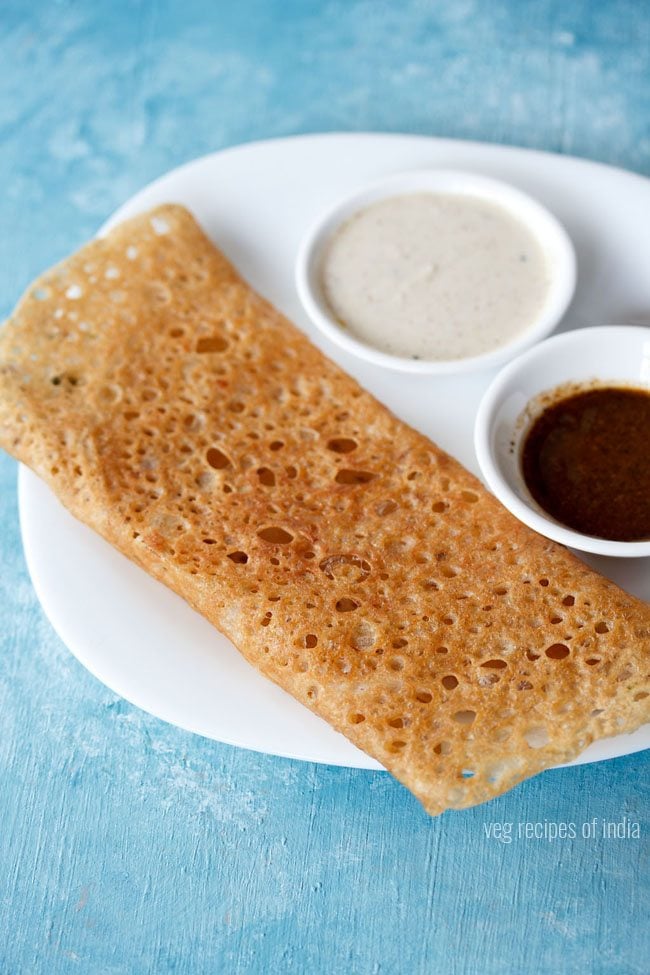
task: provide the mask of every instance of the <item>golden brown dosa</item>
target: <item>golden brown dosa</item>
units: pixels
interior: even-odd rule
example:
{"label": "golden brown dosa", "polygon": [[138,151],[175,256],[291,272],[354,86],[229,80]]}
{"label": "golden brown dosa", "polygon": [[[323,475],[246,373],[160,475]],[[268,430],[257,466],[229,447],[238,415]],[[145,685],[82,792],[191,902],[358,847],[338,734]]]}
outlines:
{"label": "golden brown dosa", "polygon": [[251,663],[371,754],[418,796],[431,814],[484,801],[544,768],[571,759],[595,738],[631,730],[650,719],[650,608],[591,571],[570,553],[521,525],[458,463],[399,420],[324,356],[274,308],[253,292],[182,207],[166,206],[127,222],[40,278],[21,301],[0,338],[0,444],[43,477],[73,513],[186,600],[230,638]]}

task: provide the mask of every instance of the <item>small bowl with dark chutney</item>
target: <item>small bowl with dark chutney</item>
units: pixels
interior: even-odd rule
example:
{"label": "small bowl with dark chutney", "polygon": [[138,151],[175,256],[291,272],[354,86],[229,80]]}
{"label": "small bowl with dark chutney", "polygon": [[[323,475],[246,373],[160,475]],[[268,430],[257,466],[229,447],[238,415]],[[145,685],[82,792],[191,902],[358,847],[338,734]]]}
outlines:
{"label": "small bowl with dark chutney", "polygon": [[615,325],[581,329],[553,336],[524,353],[501,371],[488,388],[480,404],[475,426],[475,448],[484,479],[500,501],[520,520],[543,535],[575,549],[602,555],[625,557],[650,556],[650,327]]}

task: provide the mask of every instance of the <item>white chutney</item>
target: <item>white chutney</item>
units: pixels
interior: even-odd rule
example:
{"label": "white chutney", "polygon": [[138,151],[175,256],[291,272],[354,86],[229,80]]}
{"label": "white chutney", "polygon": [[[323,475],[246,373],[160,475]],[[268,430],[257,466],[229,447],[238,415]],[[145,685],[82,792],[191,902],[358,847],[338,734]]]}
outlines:
{"label": "white chutney", "polygon": [[538,317],[549,292],[550,276],[543,248],[528,227],[505,208],[477,196],[448,193],[419,192],[382,199],[358,211],[335,232],[324,252],[321,268],[321,282],[325,299],[340,325],[355,338],[390,355],[427,360],[455,360],[484,354],[516,338]]}

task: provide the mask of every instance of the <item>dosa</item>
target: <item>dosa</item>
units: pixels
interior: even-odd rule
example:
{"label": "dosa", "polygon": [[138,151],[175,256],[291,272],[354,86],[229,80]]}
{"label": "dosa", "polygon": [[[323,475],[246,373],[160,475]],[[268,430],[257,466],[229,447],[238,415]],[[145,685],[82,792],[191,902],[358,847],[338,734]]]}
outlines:
{"label": "dosa", "polygon": [[255,667],[381,762],[434,813],[483,802],[542,769],[572,759],[595,738],[630,731],[650,719],[650,608],[592,571],[569,552],[520,524],[456,461],[399,420],[324,355],[245,282],[185,209],[169,204],[124,223],[41,277],[24,296],[0,337],[0,444],[44,479],[72,513],[191,604],[229,638]]}

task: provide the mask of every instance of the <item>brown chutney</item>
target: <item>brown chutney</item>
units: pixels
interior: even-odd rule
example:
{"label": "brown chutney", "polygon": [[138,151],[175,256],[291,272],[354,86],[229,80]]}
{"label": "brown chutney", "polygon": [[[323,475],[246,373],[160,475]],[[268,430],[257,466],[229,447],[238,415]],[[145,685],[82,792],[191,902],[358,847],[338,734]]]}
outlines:
{"label": "brown chutney", "polygon": [[567,396],[547,407],[533,423],[524,441],[521,456],[522,473],[527,486],[534,499],[547,513],[570,528],[584,534],[611,540],[636,541],[650,538],[650,390],[620,386],[590,388]]}

